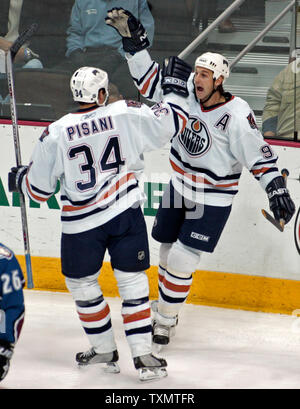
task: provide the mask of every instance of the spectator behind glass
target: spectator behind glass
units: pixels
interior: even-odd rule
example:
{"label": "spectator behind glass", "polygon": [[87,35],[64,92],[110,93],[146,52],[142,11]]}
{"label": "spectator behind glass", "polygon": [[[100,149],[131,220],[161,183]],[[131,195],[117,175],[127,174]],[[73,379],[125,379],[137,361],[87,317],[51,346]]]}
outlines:
{"label": "spectator behind glass", "polygon": [[[221,22],[218,28],[219,32],[222,33],[232,33],[236,31],[236,28],[229,17],[227,19]],[[232,4],[234,2],[231,0],[218,0],[217,3],[217,9],[218,15],[220,14]]]}
{"label": "spectator behind glass", "polygon": [[[0,80],[6,80],[6,53],[17,38],[19,34],[19,28],[22,8],[23,4],[23,0],[10,0],[8,14],[7,33],[4,37],[0,37]],[[14,64],[15,68],[28,68],[39,69],[43,67],[38,55],[25,45],[24,47],[21,47],[15,58]],[[1,85],[0,90],[0,103],[4,102],[5,103],[9,103],[9,97],[7,88]]]}
{"label": "spectator behind glass", "polygon": [[[22,10],[23,4],[23,0],[10,0],[8,14],[7,33],[4,37],[0,37],[0,74],[5,74],[6,70],[5,65],[5,54],[19,35],[19,29]],[[39,61],[39,56],[34,52],[26,45],[20,49],[15,59],[16,68],[44,68],[40,60]]]}
{"label": "spectator behind glass", "polygon": [[294,131],[300,131],[300,104],[299,100],[300,90],[300,57],[298,56],[294,61],[290,62],[286,68],[277,75],[268,91],[262,118],[262,130],[264,137],[277,137],[294,138]]}
{"label": "spectator behind glass", "polygon": [[107,15],[107,11],[115,7],[121,7],[125,8],[134,14],[134,16],[140,20],[147,31],[150,44],[153,42],[154,30],[154,20],[150,11],[149,6],[146,0],[75,0],[70,19],[70,23],[67,33],[67,49],[66,54],[67,60],[64,65],[60,67],[71,72],[82,66],[92,66],[99,67],[108,72],[111,82],[117,84],[121,94],[125,97],[137,98],[137,93],[130,77],[120,37],[116,31],[110,29],[105,23],[105,18]]}
{"label": "spectator behind glass", "polygon": [[[236,28],[229,17],[227,19],[222,21],[218,27],[219,32],[224,33],[232,33],[236,31]],[[233,0],[217,0],[216,4],[217,16],[219,16],[225,10],[233,3]],[[192,18],[194,14],[194,10],[196,5],[195,0],[185,0],[185,5],[186,3],[187,10]],[[200,1],[200,9],[201,11],[201,7],[209,7],[207,3],[202,1],[201,3]]]}
{"label": "spectator behind glass", "polygon": [[[39,59],[39,55],[34,52],[28,47],[21,47],[16,56],[15,61],[17,67],[24,68],[42,68],[44,67]],[[5,64],[5,53],[8,51],[12,44],[12,42],[8,41],[4,38],[0,36],[0,60],[1,58],[0,67],[0,73],[6,73]]]}
{"label": "spectator behind glass", "polygon": [[[29,69],[30,68],[35,69],[39,69],[44,68],[40,60],[38,55],[33,52],[30,48],[26,47],[21,47],[16,56],[14,65],[16,69],[17,68]],[[6,64],[5,57],[6,53],[9,49],[13,42],[8,41],[4,38],[0,36],[0,79],[6,78]],[[1,86],[0,98],[0,102],[5,102],[5,103],[9,102],[9,94],[8,96],[6,87],[4,93]]]}

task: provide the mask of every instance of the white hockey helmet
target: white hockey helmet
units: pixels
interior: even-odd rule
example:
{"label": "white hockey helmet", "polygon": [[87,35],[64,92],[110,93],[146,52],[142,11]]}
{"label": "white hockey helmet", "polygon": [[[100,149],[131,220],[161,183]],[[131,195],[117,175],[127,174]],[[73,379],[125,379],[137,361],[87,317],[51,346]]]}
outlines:
{"label": "white hockey helmet", "polygon": [[229,64],[228,60],[220,54],[208,52],[207,52],[197,57],[197,58],[195,62],[195,68],[200,67],[208,69],[212,71],[213,71],[213,79],[216,80],[221,76],[223,76],[224,77],[223,84],[227,78],[228,78],[230,73]]}
{"label": "white hockey helmet", "polygon": [[100,89],[104,88],[106,93],[106,99],[103,105],[104,105],[108,97],[108,76],[106,72],[98,68],[92,67],[81,67],[74,73],[70,81],[70,85],[73,96],[74,101],[88,103],[98,103],[98,94]]}

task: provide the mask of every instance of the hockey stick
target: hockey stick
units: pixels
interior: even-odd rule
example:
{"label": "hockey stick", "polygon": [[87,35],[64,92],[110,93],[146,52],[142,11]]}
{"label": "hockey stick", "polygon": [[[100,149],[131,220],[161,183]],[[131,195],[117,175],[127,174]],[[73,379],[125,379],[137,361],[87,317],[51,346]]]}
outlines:
{"label": "hockey stick", "polygon": [[[15,152],[17,167],[22,165],[19,136],[16,103],[13,73],[13,62],[15,57],[19,50],[24,44],[36,31],[38,27],[37,24],[33,24],[20,35],[12,45],[6,55],[6,68],[8,87],[10,98],[10,105]],[[27,218],[24,193],[19,194],[21,213],[21,217],[23,234],[27,279],[27,287],[30,289],[34,288],[32,272],[30,249]]]}
{"label": "hockey stick", "polygon": [[[282,219],[279,221],[277,220],[266,211],[266,210],[263,209],[261,210],[264,217],[276,227],[279,231],[283,232],[284,230],[284,225],[285,223],[283,219]],[[282,169],[281,173],[285,181],[285,186],[287,183],[287,178],[289,174],[289,171],[286,169]]]}

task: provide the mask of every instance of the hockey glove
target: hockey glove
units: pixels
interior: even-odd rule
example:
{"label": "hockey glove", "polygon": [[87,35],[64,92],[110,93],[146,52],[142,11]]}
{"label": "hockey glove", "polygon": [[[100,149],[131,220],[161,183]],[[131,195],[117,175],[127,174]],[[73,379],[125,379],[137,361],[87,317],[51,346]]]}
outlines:
{"label": "hockey glove", "polygon": [[172,56],[167,60],[165,60],[162,70],[162,79],[161,84],[164,94],[167,94],[173,92],[187,98],[188,94],[187,82],[192,71],[192,67],[184,61],[177,57]]}
{"label": "hockey glove", "polygon": [[135,18],[132,13],[122,8],[113,8],[107,12],[107,16],[105,19],[106,24],[116,29],[122,38],[123,47],[124,51],[128,53],[133,54],[144,49],[149,47],[150,44],[147,35],[146,31],[140,21]]}
{"label": "hockey glove", "polygon": [[20,166],[11,168],[11,172],[8,173],[8,188],[10,192],[16,192],[23,193],[21,187],[23,178],[26,174],[28,169],[28,166],[24,166]]}
{"label": "hockey glove", "polygon": [[273,212],[275,219],[279,221],[283,219],[286,225],[290,221],[292,217],[295,212],[295,207],[294,203],[291,198],[285,184],[284,180],[285,179],[281,176],[276,177],[267,185],[266,190],[268,197],[271,211]]}
{"label": "hockey glove", "polygon": [[13,350],[14,348],[13,344],[3,340],[0,340],[0,382],[5,378],[9,370],[10,362],[10,360],[13,354]]}

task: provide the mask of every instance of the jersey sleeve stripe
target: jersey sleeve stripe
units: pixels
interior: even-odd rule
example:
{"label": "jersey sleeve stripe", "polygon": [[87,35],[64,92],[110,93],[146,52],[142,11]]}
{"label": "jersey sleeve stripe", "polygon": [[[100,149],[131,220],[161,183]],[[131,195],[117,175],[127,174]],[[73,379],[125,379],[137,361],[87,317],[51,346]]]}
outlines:
{"label": "jersey sleeve stripe", "polygon": [[277,162],[277,158],[273,159],[264,161],[259,161],[254,164],[253,167],[258,166],[269,164],[275,163]]}
{"label": "jersey sleeve stripe", "polygon": [[255,175],[266,173],[274,171],[278,171],[278,168],[276,167],[263,167],[259,169],[252,169],[251,172]]}
{"label": "jersey sleeve stripe", "polygon": [[144,84],[140,90],[140,91],[143,96],[145,96],[148,89],[149,89],[150,83],[153,77],[157,74],[158,74],[158,70],[156,69],[150,76]]}
{"label": "jersey sleeve stripe", "polygon": [[148,76],[151,71],[153,70],[154,66],[159,65],[154,62],[153,62],[149,68],[143,76],[139,79],[132,77],[134,81],[137,85],[138,86],[142,84],[147,76]]}
{"label": "jersey sleeve stripe", "polygon": [[[47,196],[45,197],[39,196],[33,193],[33,186],[29,184],[28,177],[26,177],[26,185],[29,196],[33,199],[42,202],[44,202],[48,200],[52,194],[47,194]],[[37,189],[36,187],[35,189]]]}
{"label": "jersey sleeve stripe", "polygon": [[38,188],[31,184],[30,187],[31,185],[31,189],[37,193],[39,193],[43,195],[48,196],[50,197],[53,193],[54,192],[48,193],[50,192],[46,192]]}

